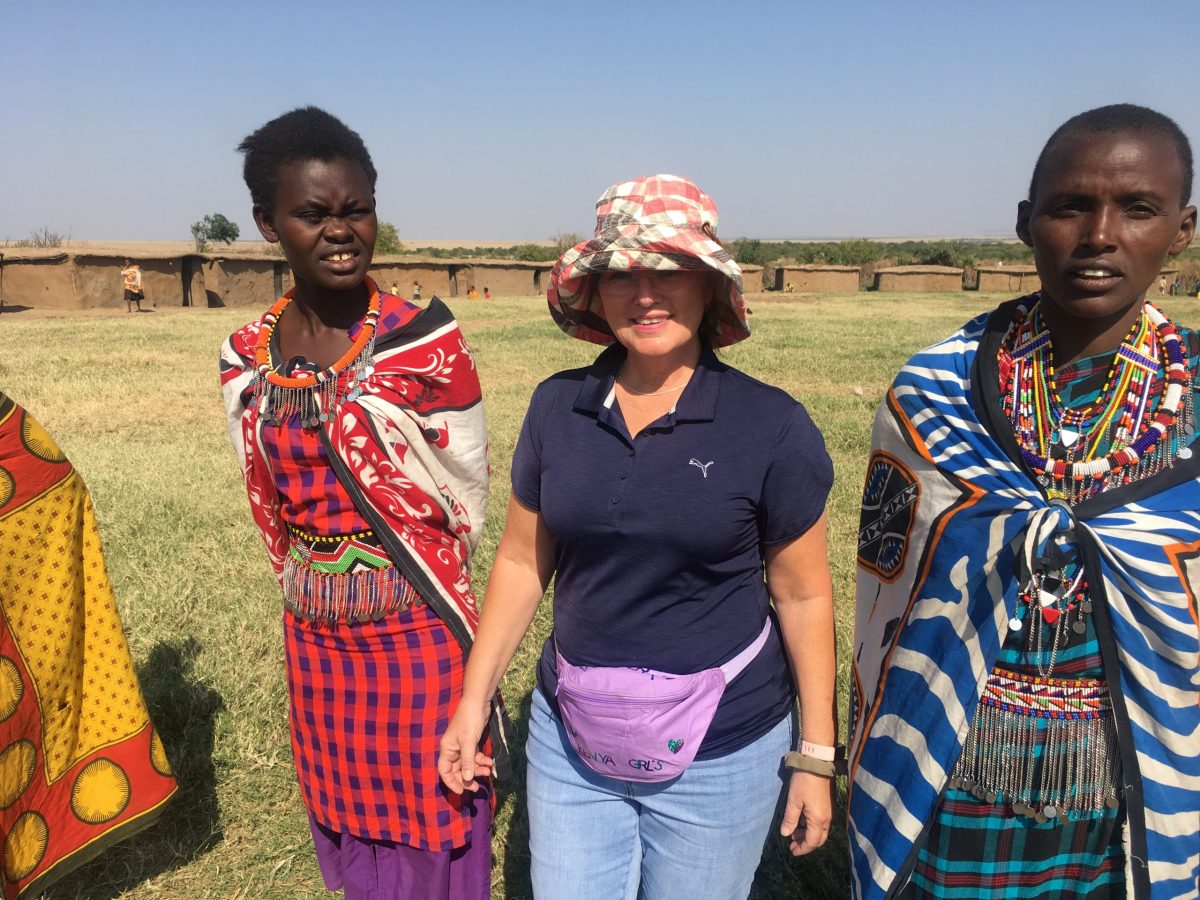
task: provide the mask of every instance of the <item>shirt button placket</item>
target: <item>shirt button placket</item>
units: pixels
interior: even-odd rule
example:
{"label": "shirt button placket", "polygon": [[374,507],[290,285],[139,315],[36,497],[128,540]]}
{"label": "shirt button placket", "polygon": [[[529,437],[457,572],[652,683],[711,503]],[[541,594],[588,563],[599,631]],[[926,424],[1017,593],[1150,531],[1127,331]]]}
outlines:
{"label": "shirt button placket", "polygon": [[636,457],[636,451],[630,447],[627,454],[630,459],[628,466],[619,470],[617,476],[618,481],[615,486],[618,492],[611,496],[612,521],[614,526],[619,526],[621,519],[622,490],[629,488],[628,484],[621,484],[621,482],[627,482],[633,465],[633,461]]}

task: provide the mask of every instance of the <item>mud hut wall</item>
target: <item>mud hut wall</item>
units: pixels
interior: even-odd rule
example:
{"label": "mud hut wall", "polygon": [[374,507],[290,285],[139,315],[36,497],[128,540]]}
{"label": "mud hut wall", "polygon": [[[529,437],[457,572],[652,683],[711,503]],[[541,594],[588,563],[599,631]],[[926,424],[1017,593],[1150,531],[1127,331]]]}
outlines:
{"label": "mud hut wall", "polygon": [[978,291],[999,292],[1017,294],[1027,294],[1040,289],[1040,279],[1035,271],[1026,272],[1022,271],[1006,271],[1002,270],[978,270]]}
{"label": "mud hut wall", "polygon": [[860,269],[837,270],[785,268],[775,269],[775,290],[784,292],[790,284],[794,292],[857,292],[859,289]]}
{"label": "mud hut wall", "polygon": [[[149,260],[141,262],[144,299],[143,306],[177,307],[183,305],[183,258]],[[123,283],[120,277],[120,264],[117,264],[117,281],[120,288],[119,293],[123,298]]]}
{"label": "mud hut wall", "polygon": [[21,306],[33,308],[64,309],[81,309],[76,295],[71,262],[65,254],[48,257],[16,260],[6,259],[1,264],[3,268],[2,295],[5,306]]}
{"label": "mud hut wall", "polygon": [[388,262],[372,263],[369,273],[382,289],[390,291],[393,283],[398,285],[399,296],[407,299],[411,298],[413,281],[419,282],[421,288],[421,295],[423,301],[436,294],[442,297],[452,296],[451,284],[448,264],[441,265],[432,263],[410,264]]}
{"label": "mud hut wall", "polygon": [[230,257],[211,260],[204,266],[204,287],[210,306],[243,307],[267,310],[277,298],[275,291],[275,261],[270,259],[239,259]]}
{"label": "mud hut wall", "polygon": [[882,292],[932,293],[947,292],[960,292],[963,288],[962,273],[913,273],[879,272],[876,275],[876,290]]}
{"label": "mud hut wall", "polygon": [[182,305],[196,307],[204,307],[208,306],[204,288],[203,259],[197,256],[187,255],[182,258],[181,267]]}
{"label": "mud hut wall", "polygon": [[[532,296],[539,293],[535,277],[536,269],[527,267],[476,266],[472,268],[471,275],[475,287],[481,297],[486,286],[492,296]],[[460,273],[459,280],[460,291],[465,295],[466,289]]]}
{"label": "mud hut wall", "polygon": [[762,267],[752,266],[742,266],[743,289],[745,293],[755,293],[762,292],[764,288],[764,275]]}

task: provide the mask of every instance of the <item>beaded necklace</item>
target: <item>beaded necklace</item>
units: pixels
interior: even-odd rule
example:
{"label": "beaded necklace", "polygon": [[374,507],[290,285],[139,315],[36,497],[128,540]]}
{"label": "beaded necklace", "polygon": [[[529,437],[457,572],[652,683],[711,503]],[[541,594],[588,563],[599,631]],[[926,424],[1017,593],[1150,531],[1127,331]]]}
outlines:
{"label": "beaded necklace", "polygon": [[[1037,294],[1032,305],[1019,307],[998,355],[1005,413],[1012,424],[1023,461],[1032,471],[1050,499],[1062,499],[1073,505],[1112,486],[1128,483],[1173,464],[1174,455],[1160,443],[1180,417],[1189,377],[1181,341],[1174,325],[1148,301],[1116,353],[1097,401],[1078,411],[1065,408],[1056,389],[1052,343],[1039,312]],[[1153,413],[1149,410],[1153,382],[1166,358],[1166,382]],[[1111,431],[1112,439],[1108,453],[1099,454]],[[1186,446],[1177,453],[1183,459],[1191,455]]]}
{"label": "beaded necklace", "polygon": [[[1072,410],[1063,403],[1056,386],[1052,342],[1040,315],[1037,294],[1029,307],[1019,307],[998,355],[1004,410],[1011,423],[1023,457],[1050,499],[1074,505],[1109,488],[1144,478],[1191,456],[1191,449],[1180,445],[1179,432],[1189,435],[1195,430],[1190,390],[1183,391],[1189,377],[1177,328],[1148,301],[1117,350],[1096,400],[1084,407]],[[1083,635],[1092,606],[1081,566],[1064,564],[1035,570],[1019,598],[1028,615],[1015,614],[1008,623],[1011,631],[1021,631],[1026,625],[1026,650],[1036,655],[1040,676],[1051,677],[1068,628]],[[1166,380],[1155,411],[1150,414],[1151,391],[1166,359]],[[1100,454],[1111,434],[1111,446],[1107,455]],[[1046,629],[1054,630],[1048,646],[1044,643]],[[1043,664],[1043,651],[1049,649],[1049,657]]]}
{"label": "beaded necklace", "polygon": [[356,401],[362,392],[362,382],[374,372],[373,351],[380,308],[380,295],[375,284],[368,279],[366,283],[370,291],[368,307],[360,332],[350,348],[334,364],[323,370],[291,376],[276,371],[272,365],[270,346],[272,335],[281,315],[292,301],[295,289],[290,290],[281,297],[263,317],[255,349],[255,378],[254,401],[265,424],[281,425],[294,416],[298,417],[303,427],[315,428],[329,420],[344,401]]}

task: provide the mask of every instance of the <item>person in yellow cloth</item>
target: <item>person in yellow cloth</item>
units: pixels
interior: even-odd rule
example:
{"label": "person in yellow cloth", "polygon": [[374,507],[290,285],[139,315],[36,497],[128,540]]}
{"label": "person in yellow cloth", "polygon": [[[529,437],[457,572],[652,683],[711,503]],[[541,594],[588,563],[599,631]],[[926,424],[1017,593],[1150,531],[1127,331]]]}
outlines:
{"label": "person in yellow cloth", "polygon": [[104,562],[93,506],[84,482],[44,428],[20,406],[0,392],[0,844],[0,897],[8,899],[38,897],[49,885],[112,845],[151,824],[177,789],[160,737],[154,731],[134,670]]}

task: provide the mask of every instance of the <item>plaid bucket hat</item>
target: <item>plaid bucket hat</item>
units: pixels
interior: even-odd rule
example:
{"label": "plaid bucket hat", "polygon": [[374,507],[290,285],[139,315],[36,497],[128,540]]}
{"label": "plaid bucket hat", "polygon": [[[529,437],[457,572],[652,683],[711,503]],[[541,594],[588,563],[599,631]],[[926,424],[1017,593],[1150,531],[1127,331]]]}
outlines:
{"label": "plaid bucket hat", "polygon": [[611,344],[616,340],[603,315],[593,275],[609,270],[713,270],[724,276],[726,283],[714,302],[719,324],[713,344],[722,348],[749,337],[741,271],[728,252],[714,239],[718,213],[713,200],[688,179],[673,175],[659,174],[613,185],[597,200],[597,222],[594,237],[566,251],[552,269],[547,298],[552,319],[570,336],[598,344]]}

